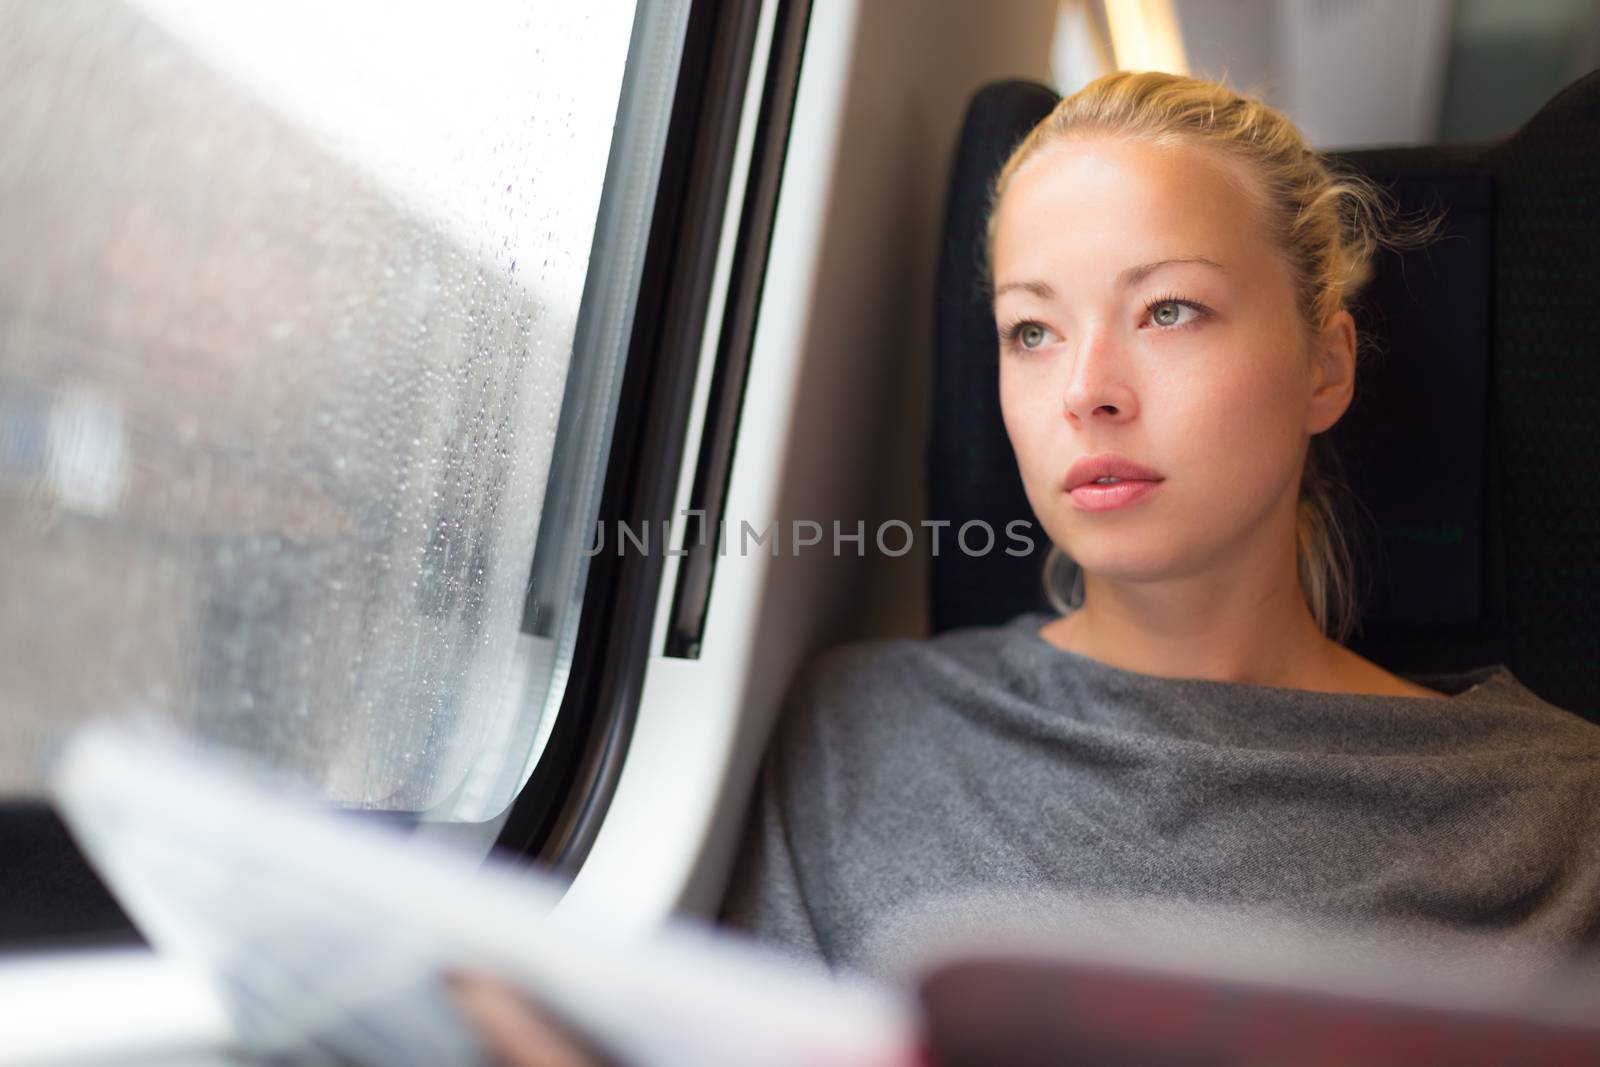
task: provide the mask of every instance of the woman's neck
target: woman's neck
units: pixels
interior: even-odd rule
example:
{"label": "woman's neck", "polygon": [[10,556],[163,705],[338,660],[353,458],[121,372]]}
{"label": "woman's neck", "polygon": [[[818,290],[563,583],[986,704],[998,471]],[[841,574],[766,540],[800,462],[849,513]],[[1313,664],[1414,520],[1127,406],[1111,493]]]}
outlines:
{"label": "woman's neck", "polygon": [[1086,575],[1083,607],[1045,626],[1040,634],[1057,646],[1123,669],[1160,676],[1197,678],[1297,688],[1335,690],[1343,687],[1350,668],[1347,651],[1323,635],[1301,593],[1298,582],[1221,582],[1214,578],[1131,584]]}

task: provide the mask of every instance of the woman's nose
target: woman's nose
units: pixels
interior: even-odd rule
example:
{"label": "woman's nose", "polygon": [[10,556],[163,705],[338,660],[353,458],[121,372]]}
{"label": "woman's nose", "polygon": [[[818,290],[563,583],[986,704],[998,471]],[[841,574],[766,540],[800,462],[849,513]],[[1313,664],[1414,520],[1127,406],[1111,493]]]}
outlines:
{"label": "woman's nose", "polygon": [[1064,414],[1069,420],[1109,419],[1124,420],[1134,415],[1135,397],[1126,382],[1119,340],[1106,328],[1098,328],[1086,332],[1069,362],[1067,379],[1062,389]]}

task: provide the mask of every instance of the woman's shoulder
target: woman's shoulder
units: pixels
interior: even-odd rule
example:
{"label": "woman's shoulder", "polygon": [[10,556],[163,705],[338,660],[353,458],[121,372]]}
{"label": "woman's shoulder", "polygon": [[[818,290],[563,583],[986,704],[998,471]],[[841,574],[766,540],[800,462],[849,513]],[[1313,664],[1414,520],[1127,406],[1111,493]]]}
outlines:
{"label": "woman's shoulder", "polygon": [[803,665],[790,687],[780,729],[780,743],[819,745],[831,748],[859,750],[880,739],[905,739],[907,730],[937,730],[944,711],[952,705],[995,699],[1006,687],[1005,681],[1018,644],[1030,631],[1026,620],[1019,619],[996,626],[973,626],[920,637],[904,636],[854,641],[827,648]]}
{"label": "woman's shoulder", "polygon": [[993,685],[1003,679],[1019,651],[1038,630],[1033,615],[1023,615],[1003,624],[965,627],[921,637],[904,636],[856,641],[830,647],[811,659],[798,674],[794,691],[802,698],[824,699],[832,705],[860,702],[899,701],[906,693],[946,692]]}

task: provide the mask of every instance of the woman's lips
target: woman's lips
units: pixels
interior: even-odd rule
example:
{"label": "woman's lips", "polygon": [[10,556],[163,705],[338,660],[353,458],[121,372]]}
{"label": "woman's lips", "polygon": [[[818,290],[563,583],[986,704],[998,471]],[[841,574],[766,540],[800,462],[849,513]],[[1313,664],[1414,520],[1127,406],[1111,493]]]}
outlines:
{"label": "woman's lips", "polygon": [[1077,508],[1087,511],[1108,511],[1127,506],[1148,498],[1163,483],[1159,480],[1125,480],[1112,484],[1084,483],[1068,493]]}

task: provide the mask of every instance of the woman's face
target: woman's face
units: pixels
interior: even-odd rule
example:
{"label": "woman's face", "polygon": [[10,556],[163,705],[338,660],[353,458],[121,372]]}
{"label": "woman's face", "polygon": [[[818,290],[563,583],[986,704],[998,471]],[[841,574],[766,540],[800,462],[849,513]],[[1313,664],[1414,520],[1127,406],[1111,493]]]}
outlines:
{"label": "woman's face", "polygon": [[[1298,484],[1309,436],[1331,426],[1348,406],[1353,379],[1354,331],[1347,312],[1314,337],[1299,318],[1288,264],[1267,236],[1256,206],[1236,183],[1250,178],[1232,161],[1195,147],[1163,147],[1099,134],[1069,139],[1044,149],[1016,172],[999,206],[992,248],[997,326],[1001,331],[1000,390],[1004,419],[1030,502],[1052,540],[1093,574],[1134,582],[1202,575],[1232,560],[1245,566],[1263,550],[1292,552]],[[1074,462],[1109,453],[1126,458],[1160,477],[1152,483],[1069,491]]]}

